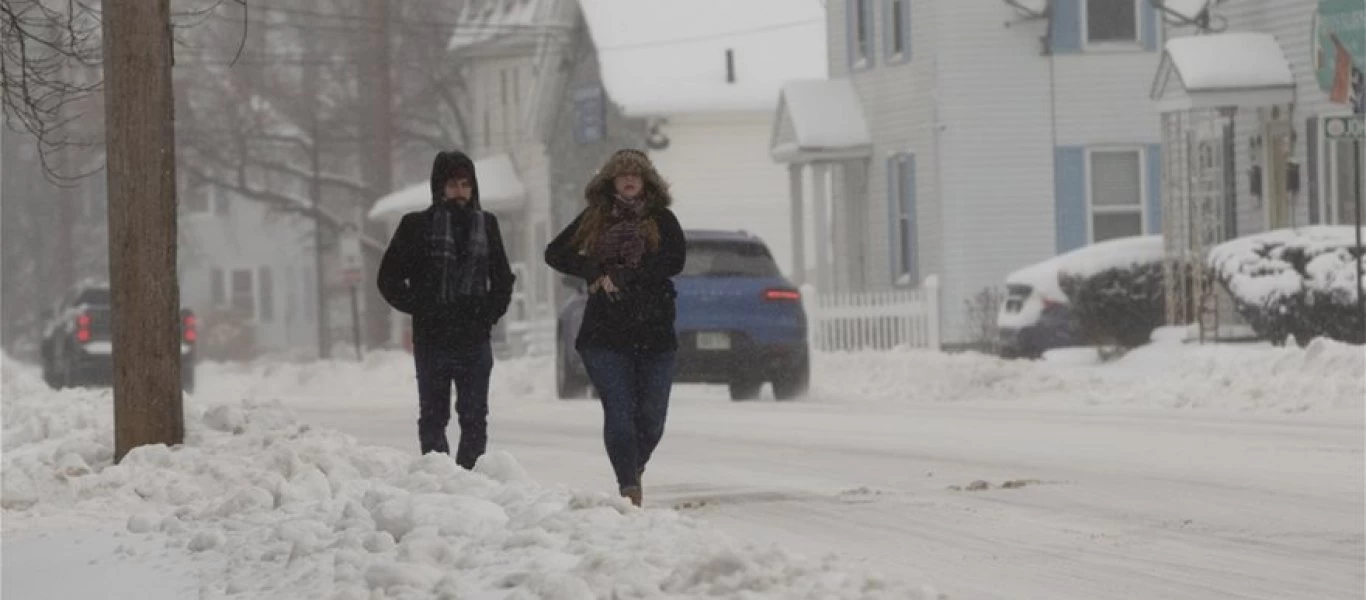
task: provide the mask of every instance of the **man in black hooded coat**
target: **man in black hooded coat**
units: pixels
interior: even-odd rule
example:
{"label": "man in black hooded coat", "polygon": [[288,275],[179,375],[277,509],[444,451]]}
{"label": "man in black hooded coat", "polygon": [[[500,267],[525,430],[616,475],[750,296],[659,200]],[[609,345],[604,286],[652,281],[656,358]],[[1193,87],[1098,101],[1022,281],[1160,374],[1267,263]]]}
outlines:
{"label": "man in black hooded coat", "polygon": [[378,287],[383,297],[394,308],[412,316],[413,345],[420,404],[418,425],[421,453],[435,452],[450,453],[445,433],[450,419],[452,382],[457,390],[456,408],[461,434],[455,461],[470,470],[486,450],[489,379],[494,362],[490,342],[491,330],[508,310],[515,279],[508,260],[497,218],[480,208],[478,184],[472,159],[459,151],[437,153],[431,175],[432,206],[422,211],[404,215],[383,257],[378,274]]}

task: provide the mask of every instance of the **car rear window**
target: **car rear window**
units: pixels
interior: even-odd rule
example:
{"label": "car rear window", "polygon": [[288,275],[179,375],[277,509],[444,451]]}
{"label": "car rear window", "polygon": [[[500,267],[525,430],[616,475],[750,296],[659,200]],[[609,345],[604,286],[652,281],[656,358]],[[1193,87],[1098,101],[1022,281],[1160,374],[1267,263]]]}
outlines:
{"label": "car rear window", "polygon": [[780,272],[774,260],[764,245],[751,242],[707,241],[693,241],[688,243],[686,264],[681,275],[685,276],[728,277],[780,277]]}

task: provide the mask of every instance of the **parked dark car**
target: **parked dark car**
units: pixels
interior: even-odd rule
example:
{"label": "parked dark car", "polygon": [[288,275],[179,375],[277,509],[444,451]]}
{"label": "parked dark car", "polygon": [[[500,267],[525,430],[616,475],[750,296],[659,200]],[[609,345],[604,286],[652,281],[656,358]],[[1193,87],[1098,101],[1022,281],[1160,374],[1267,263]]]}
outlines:
{"label": "parked dark car", "polygon": [[[673,280],[678,292],[676,326],[679,342],[676,383],[726,384],[734,401],[758,398],[765,383],[771,383],[776,399],[786,400],[805,395],[810,383],[810,364],[806,317],[800,292],[780,271],[764,241],[745,232],[686,230],[687,258],[683,272]],[[557,388],[561,399],[587,396],[591,386],[574,345],[586,302],[582,281],[569,282],[578,292],[559,312],[557,326]]]}
{"label": "parked dark car", "polygon": [[[56,302],[53,308],[45,311],[43,336],[40,345],[40,354],[43,380],[52,388],[110,386],[113,379],[111,320],[111,292],[107,284],[85,283],[77,286]],[[193,392],[195,381],[196,348],[198,336],[196,317],[188,308],[180,311],[182,378],[182,387],[187,392]]]}
{"label": "parked dark car", "polygon": [[1001,356],[1008,359],[1021,358],[1033,359],[1041,357],[1048,350],[1074,346],[1081,343],[1080,329],[1065,297],[1059,298],[1026,283],[1007,283],[1007,295],[998,316]]}

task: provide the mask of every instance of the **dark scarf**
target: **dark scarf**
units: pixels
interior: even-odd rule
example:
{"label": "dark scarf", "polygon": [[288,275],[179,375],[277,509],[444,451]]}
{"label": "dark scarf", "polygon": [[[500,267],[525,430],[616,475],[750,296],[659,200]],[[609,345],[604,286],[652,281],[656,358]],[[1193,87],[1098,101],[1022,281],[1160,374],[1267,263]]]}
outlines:
{"label": "dark scarf", "polygon": [[646,249],[646,241],[642,231],[642,225],[646,212],[646,204],[642,198],[628,199],[616,196],[611,212],[611,224],[599,237],[593,255],[602,261],[605,266],[639,268]]}
{"label": "dark scarf", "polygon": [[459,207],[446,200],[434,204],[429,239],[430,256],[439,263],[440,274],[438,290],[438,301],[443,304],[451,304],[460,296],[484,296],[488,290],[489,251],[483,211],[470,207]]}

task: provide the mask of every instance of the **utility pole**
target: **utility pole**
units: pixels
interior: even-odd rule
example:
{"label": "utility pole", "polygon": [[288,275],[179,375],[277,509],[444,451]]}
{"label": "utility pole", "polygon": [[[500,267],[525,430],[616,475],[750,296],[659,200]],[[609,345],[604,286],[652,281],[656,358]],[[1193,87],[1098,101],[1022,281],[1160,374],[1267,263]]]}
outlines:
{"label": "utility pole", "polygon": [[[316,320],[320,360],[330,358],[331,352],[331,339],[329,307],[325,266],[325,248],[324,231],[321,219],[315,216],[313,224],[314,230],[314,270],[317,308],[317,316]],[[320,136],[321,130],[318,119],[318,107],[315,99],[314,110],[310,110],[310,172],[309,193],[311,203],[315,213],[320,209],[322,198],[319,174],[321,169],[320,144]],[[312,83],[304,89],[316,89],[316,67],[309,67],[304,78]]]}
{"label": "utility pole", "polygon": [[112,327],[114,382],[115,461],[120,460],[132,449],[146,444],[182,444],[184,435],[181,377],[179,294],[176,266],[177,224],[173,88],[172,81],[173,46],[169,0],[104,0],[102,13],[109,215],[109,258],[112,292]]}

